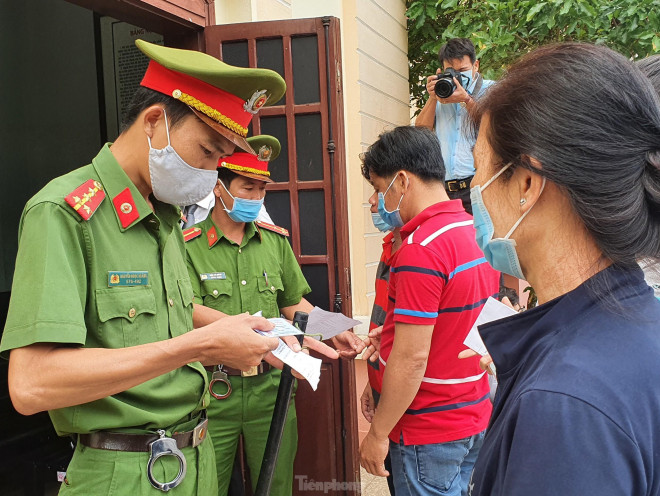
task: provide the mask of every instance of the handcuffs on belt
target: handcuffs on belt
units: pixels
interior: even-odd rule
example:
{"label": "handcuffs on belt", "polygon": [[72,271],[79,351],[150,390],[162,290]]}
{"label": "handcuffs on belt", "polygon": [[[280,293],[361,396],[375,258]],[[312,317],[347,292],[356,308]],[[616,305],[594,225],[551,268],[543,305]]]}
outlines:
{"label": "handcuffs on belt", "polygon": [[[158,429],[159,438],[149,444],[150,452],[147,468],[148,479],[153,487],[162,491],[167,492],[180,484],[186,476],[187,466],[185,456],[182,451],[178,448],[176,440],[165,436],[165,430]],[[176,477],[172,480],[168,482],[161,482],[156,479],[153,473],[153,468],[155,461],[164,456],[172,456],[176,457],[179,463],[179,471]],[[193,430],[192,436],[192,448],[196,447],[205,439],[208,423],[208,419],[204,418]]]}
{"label": "handcuffs on belt", "polygon": [[[220,400],[225,399],[231,395],[232,391],[232,387],[226,372],[222,370],[222,365],[218,365],[216,370],[212,374],[211,380],[209,384],[209,391],[211,395],[216,399]],[[214,390],[214,385],[219,382],[223,383],[227,387],[227,391],[223,394],[217,394]]]}

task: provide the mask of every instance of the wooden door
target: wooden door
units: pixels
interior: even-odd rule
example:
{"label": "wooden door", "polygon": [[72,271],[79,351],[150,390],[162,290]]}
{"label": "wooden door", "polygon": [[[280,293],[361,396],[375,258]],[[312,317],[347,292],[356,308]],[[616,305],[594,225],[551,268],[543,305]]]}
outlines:
{"label": "wooden door", "polygon": [[[278,138],[282,145],[282,153],[269,167],[274,184],[269,184],[265,204],[275,223],[288,229],[293,250],[312,291],[308,296],[309,302],[323,308],[351,315],[347,208],[339,20],[328,17],[309,19],[250,23],[205,27],[205,46],[208,53],[236,66],[269,68],[281,74],[287,85],[286,95],[272,106],[262,108],[251,124],[250,135],[269,134]],[[299,433],[298,452],[294,468],[294,494],[310,494],[311,484],[330,483],[328,494],[355,494],[355,485],[340,483],[359,482],[359,461],[357,455],[357,429],[354,362],[323,359],[320,387],[314,393],[306,383],[300,383],[296,399]]]}

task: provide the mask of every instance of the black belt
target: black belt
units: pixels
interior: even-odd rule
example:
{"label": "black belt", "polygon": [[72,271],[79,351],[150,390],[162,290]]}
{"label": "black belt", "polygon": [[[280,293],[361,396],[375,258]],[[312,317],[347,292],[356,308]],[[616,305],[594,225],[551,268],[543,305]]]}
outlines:
{"label": "black belt", "polygon": [[[78,436],[79,442],[83,445],[91,448],[115,451],[138,452],[150,452],[150,444],[160,438],[159,434],[134,434],[100,431],[87,434],[81,434]],[[193,430],[179,433],[174,433],[170,437],[176,441],[176,445],[180,449],[201,444],[205,439],[207,432],[207,420],[203,419]]]}
{"label": "black belt", "polygon": [[462,179],[458,179],[447,181],[445,181],[445,189],[450,192],[455,192],[466,189],[470,189],[470,184],[473,176]]}
{"label": "black belt", "polygon": [[[263,361],[257,366],[252,367],[245,371],[240,370],[229,367],[223,365],[222,370],[229,376],[236,376],[249,377],[261,375],[266,373],[271,370],[271,365],[268,363]],[[205,370],[213,372],[215,370],[215,366],[205,366]]]}

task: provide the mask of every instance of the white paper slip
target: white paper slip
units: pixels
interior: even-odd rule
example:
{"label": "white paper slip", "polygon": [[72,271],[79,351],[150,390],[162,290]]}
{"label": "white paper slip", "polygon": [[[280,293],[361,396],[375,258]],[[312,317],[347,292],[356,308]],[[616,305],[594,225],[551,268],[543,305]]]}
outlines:
{"label": "white paper slip", "polygon": [[322,334],[322,340],[330,339],[338,334],[361,324],[360,321],[350,318],[340,313],[329,312],[315,306],[313,310],[309,314],[306,332],[313,334]]}
{"label": "white paper slip", "polygon": [[279,337],[293,335],[299,335],[304,333],[294,326],[285,319],[281,318],[271,318],[267,320],[274,324],[275,328],[269,331],[265,331],[257,330],[258,333],[270,337]]}
{"label": "white paper slip", "polygon": [[310,356],[303,352],[294,352],[280,339],[277,348],[272,352],[274,356],[278,358],[302,375],[307,380],[314,391],[317,389],[320,378],[322,360]]}
{"label": "white paper slip", "polygon": [[[478,331],[478,326],[483,324],[516,314],[517,311],[493,298],[489,297],[471,329],[464,341],[465,345],[482,356],[489,354]],[[490,369],[494,372],[494,366]]]}

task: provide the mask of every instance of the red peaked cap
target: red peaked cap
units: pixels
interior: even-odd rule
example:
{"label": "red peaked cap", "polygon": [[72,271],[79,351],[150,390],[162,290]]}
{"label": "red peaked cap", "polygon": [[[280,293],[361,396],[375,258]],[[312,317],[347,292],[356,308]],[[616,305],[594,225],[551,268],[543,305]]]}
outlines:
{"label": "red peaked cap", "polygon": [[257,152],[257,156],[252,154],[239,151],[226,158],[220,159],[218,164],[218,168],[225,168],[240,175],[267,182],[272,182],[268,168],[269,162],[277,158],[281,150],[281,146],[278,139],[269,135],[259,135],[247,139],[248,144]]}

